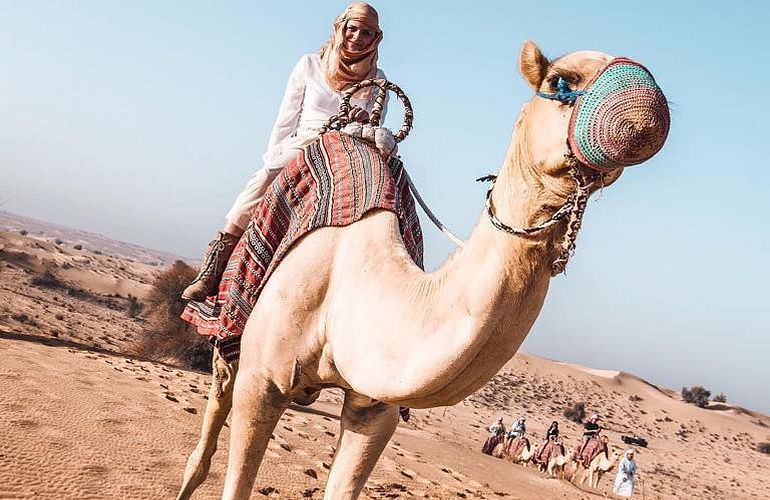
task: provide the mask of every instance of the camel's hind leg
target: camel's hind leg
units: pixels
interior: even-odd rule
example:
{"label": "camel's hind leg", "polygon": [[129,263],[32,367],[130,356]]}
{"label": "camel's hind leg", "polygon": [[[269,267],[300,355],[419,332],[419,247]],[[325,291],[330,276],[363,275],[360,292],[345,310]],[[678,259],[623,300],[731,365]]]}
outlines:
{"label": "camel's hind leg", "polygon": [[354,500],[358,497],[381,454],[395,430],[398,422],[398,407],[383,403],[378,403],[349,391],[346,395],[341,418],[341,431],[336,453],[327,482],[324,500]]}
{"label": "camel's hind leg", "polygon": [[204,414],[200,438],[195,448],[188,459],[181,488],[177,496],[177,500],[184,500],[189,499],[198,486],[203,483],[208,474],[212,458],[217,448],[217,440],[232,406],[232,398],[234,382],[238,361],[228,364],[215,348],[212,361],[213,372],[212,381]]}
{"label": "camel's hind leg", "polygon": [[228,464],[222,500],[244,500],[249,498],[262,460],[273,429],[290,402],[290,398],[267,376],[254,369],[247,370],[247,365],[244,359],[247,353],[242,351],[240,368],[236,379],[233,394],[233,407]]}

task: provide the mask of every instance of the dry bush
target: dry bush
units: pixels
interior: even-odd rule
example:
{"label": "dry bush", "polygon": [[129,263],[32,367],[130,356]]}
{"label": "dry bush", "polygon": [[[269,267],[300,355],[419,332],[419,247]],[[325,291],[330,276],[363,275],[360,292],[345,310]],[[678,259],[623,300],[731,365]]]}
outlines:
{"label": "dry bush", "polygon": [[712,401],[722,403],[727,403],[727,398],[725,394],[723,393],[719,393],[719,394],[713,397],[712,400]]}
{"label": "dry bush", "polygon": [[182,261],[176,261],[173,265],[158,275],[145,301],[148,321],[146,330],[140,337],[136,346],[138,354],[157,360],[166,360],[170,358],[186,367],[211,372],[211,352],[208,344],[204,338],[196,333],[192,326],[182,320],[180,316],[186,304],[181,298],[181,294],[185,287],[195,278],[197,271]]}
{"label": "dry bush", "polygon": [[757,445],[757,451],[764,454],[770,454],[770,443],[768,442],[762,442]]}
{"label": "dry bush", "polygon": [[564,410],[563,415],[570,420],[581,425],[585,416],[585,402],[578,402],[569,407]]}
{"label": "dry bush", "polygon": [[45,288],[65,288],[64,283],[56,276],[53,273],[50,269],[47,269],[41,274],[33,277],[31,281],[33,285]]}
{"label": "dry bush", "polygon": [[28,231],[24,229],[20,230],[19,232],[22,236],[26,236],[28,233]]}
{"label": "dry bush", "polygon": [[12,319],[21,323],[34,327],[40,327],[39,323],[34,319],[24,313],[15,314],[11,315]]}
{"label": "dry bush", "polygon": [[707,406],[711,395],[710,391],[701,386],[694,386],[690,388],[683,387],[681,393],[683,400],[687,403],[693,404],[699,407],[703,408]]}

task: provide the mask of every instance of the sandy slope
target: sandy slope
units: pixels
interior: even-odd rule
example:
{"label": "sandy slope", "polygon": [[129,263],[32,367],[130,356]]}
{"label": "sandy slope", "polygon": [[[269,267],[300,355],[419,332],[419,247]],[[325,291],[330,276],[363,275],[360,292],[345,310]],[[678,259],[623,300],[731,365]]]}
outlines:
{"label": "sandy slope", "polygon": [[[151,266],[9,233],[0,234],[0,498],[170,498],[176,493],[187,454],[195,443],[209,376],[130,356],[135,338],[142,334],[142,320],[126,316],[126,294],[143,296],[157,269]],[[538,440],[551,420],[558,420],[570,447],[579,437],[579,428],[562,417],[564,408],[576,401],[585,401],[588,409],[604,416],[613,449],[621,450],[620,433],[638,433],[650,439],[650,448],[640,450],[638,460],[644,487],[638,489],[638,498],[770,498],[770,458],[755,451],[756,443],[770,440],[770,418],[725,405],[708,411],[682,403],[675,394],[620,371],[592,369],[519,354],[486,387],[455,407],[415,412],[413,420],[400,427],[367,485],[365,498],[588,498],[593,496],[563,481],[545,479],[541,473],[480,454],[479,450],[486,435],[484,427],[500,414],[508,423],[519,414],[527,414],[530,433]],[[291,408],[277,426],[255,489],[254,498],[320,498],[337,433],[340,393],[329,391],[309,409]],[[217,498],[221,491],[228,436],[225,428],[209,479],[196,498]],[[31,280],[45,269],[52,269],[68,283],[67,288],[31,286]],[[612,477],[604,478],[599,489],[607,493]]]}

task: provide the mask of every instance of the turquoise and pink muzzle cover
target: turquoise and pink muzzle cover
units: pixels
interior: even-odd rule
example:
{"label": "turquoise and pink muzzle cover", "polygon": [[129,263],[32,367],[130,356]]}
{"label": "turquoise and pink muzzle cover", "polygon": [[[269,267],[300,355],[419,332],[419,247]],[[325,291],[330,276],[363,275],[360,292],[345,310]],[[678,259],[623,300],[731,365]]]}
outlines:
{"label": "turquoise and pink muzzle cover", "polygon": [[629,59],[620,57],[612,60],[601,70],[587,86],[585,92],[577,98],[569,124],[568,143],[572,152],[580,162],[592,168],[605,172],[641,163],[655,155],[662,147],[667,137],[670,124],[670,115],[666,98],[650,72],[644,66]]}

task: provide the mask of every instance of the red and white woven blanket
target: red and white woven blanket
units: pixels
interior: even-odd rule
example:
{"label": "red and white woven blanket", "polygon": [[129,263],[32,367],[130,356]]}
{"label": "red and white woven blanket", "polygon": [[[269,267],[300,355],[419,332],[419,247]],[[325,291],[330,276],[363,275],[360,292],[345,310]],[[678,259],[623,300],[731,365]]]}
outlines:
{"label": "red and white woven blanket", "polygon": [[211,336],[221,353],[230,362],[240,355],[239,341],[246,322],[268,279],[295,241],[315,229],[328,226],[346,226],[359,220],[371,209],[387,209],[398,217],[402,237],[407,251],[418,266],[423,266],[423,240],[414,202],[408,186],[402,162],[397,157],[386,161],[376,149],[361,140],[339,132],[328,132],[303,149],[273,182],[260,204],[253,210],[251,222],[231,255],[216,296],[208,297],[205,302],[189,302],[181,318],[193,324],[201,335]]}

